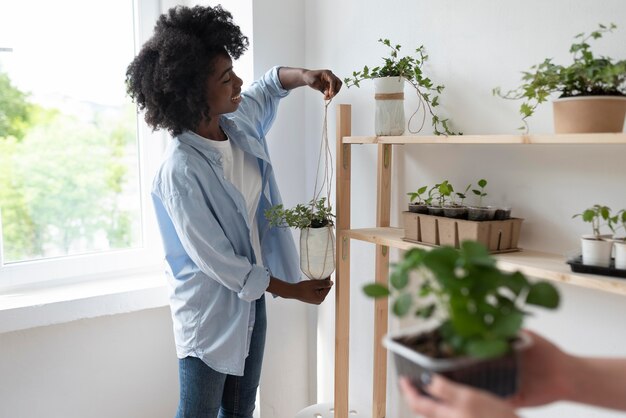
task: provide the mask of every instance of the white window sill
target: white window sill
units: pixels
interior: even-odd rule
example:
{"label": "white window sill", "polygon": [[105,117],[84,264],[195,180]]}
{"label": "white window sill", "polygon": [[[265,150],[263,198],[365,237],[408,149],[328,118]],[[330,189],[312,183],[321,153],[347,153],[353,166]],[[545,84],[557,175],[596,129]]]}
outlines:
{"label": "white window sill", "polygon": [[81,319],[131,312],[168,305],[167,286],[165,275],[161,270],[147,273],[122,275],[117,277],[77,282],[18,287],[0,290],[0,333],[22,330],[37,327],[63,323]]}

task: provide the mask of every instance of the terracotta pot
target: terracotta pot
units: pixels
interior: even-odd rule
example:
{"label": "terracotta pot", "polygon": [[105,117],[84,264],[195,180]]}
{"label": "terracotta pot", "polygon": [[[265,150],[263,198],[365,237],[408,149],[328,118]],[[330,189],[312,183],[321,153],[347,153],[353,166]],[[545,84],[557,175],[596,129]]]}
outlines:
{"label": "terracotta pot", "polygon": [[616,96],[579,96],[557,99],[553,101],[554,125],[556,133],[599,133],[622,132],[624,127],[624,121],[626,114],[626,97]]}
{"label": "terracotta pot", "polygon": [[382,77],[374,80],[375,88],[376,107],[375,120],[375,131],[377,136],[398,136],[403,134],[405,130],[404,97],[404,78],[398,77]]}

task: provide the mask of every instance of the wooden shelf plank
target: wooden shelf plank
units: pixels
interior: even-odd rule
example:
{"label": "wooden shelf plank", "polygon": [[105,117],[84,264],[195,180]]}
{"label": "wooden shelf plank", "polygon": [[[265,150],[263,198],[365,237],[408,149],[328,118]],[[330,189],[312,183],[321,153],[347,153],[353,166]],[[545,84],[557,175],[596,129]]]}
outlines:
{"label": "wooden shelf plank", "polygon": [[[561,282],[583,287],[622,295],[626,295],[626,280],[597,275],[584,274],[572,272],[564,257],[554,254],[530,250],[521,250],[523,251],[494,255],[498,261],[498,266],[504,270],[511,271],[518,270],[531,277]],[[424,245],[403,241],[404,230],[401,228],[387,227],[385,228],[376,228],[345,230],[338,231],[338,235],[344,235],[352,239],[360,240],[403,250],[407,250],[415,247],[428,249],[433,247]]]}
{"label": "wooden shelf plank", "polygon": [[349,136],[343,137],[343,143],[350,144],[500,144],[504,145],[509,144],[537,145],[548,144],[577,144],[581,145],[616,144],[626,144],[626,134],[622,133],[598,133],[596,134],[551,134],[529,135],[471,135],[449,136],[419,136],[415,135],[393,136]]}

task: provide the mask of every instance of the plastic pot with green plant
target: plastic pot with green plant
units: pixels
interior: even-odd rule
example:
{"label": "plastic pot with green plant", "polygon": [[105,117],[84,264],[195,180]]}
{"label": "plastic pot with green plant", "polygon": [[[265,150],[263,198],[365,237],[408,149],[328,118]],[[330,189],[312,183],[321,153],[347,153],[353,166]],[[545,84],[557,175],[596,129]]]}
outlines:
{"label": "plastic pot with green plant", "polygon": [[406,252],[402,260],[394,266],[389,287],[373,282],[364,287],[365,295],[375,298],[393,296],[392,312],[399,318],[413,313],[427,322],[429,326],[421,325],[419,330],[409,330],[384,337],[384,344],[393,353],[398,375],[407,377],[419,389],[432,373],[440,373],[453,380],[489,391],[503,397],[512,395],[518,389],[517,359],[520,351],[530,344],[525,334],[520,333],[524,318],[529,314],[528,307],[532,305],[554,310],[559,304],[559,294],[552,284],[542,281],[530,283],[521,272],[505,272],[496,267],[496,261],[484,246],[472,241],[463,241],[460,250],[449,247],[441,247],[430,250],[412,249]]}

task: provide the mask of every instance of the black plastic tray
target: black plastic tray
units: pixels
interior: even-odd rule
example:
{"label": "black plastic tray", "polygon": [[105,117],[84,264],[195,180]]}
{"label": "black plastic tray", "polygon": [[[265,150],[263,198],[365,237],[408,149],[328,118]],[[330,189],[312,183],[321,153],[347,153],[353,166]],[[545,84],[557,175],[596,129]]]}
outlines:
{"label": "black plastic tray", "polygon": [[582,264],[582,255],[577,257],[569,260],[567,262],[570,266],[572,271],[580,273],[602,275],[624,278],[626,278],[626,270],[618,269],[614,268],[614,259],[612,259],[609,267],[602,267],[598,266],[586,265]]}

